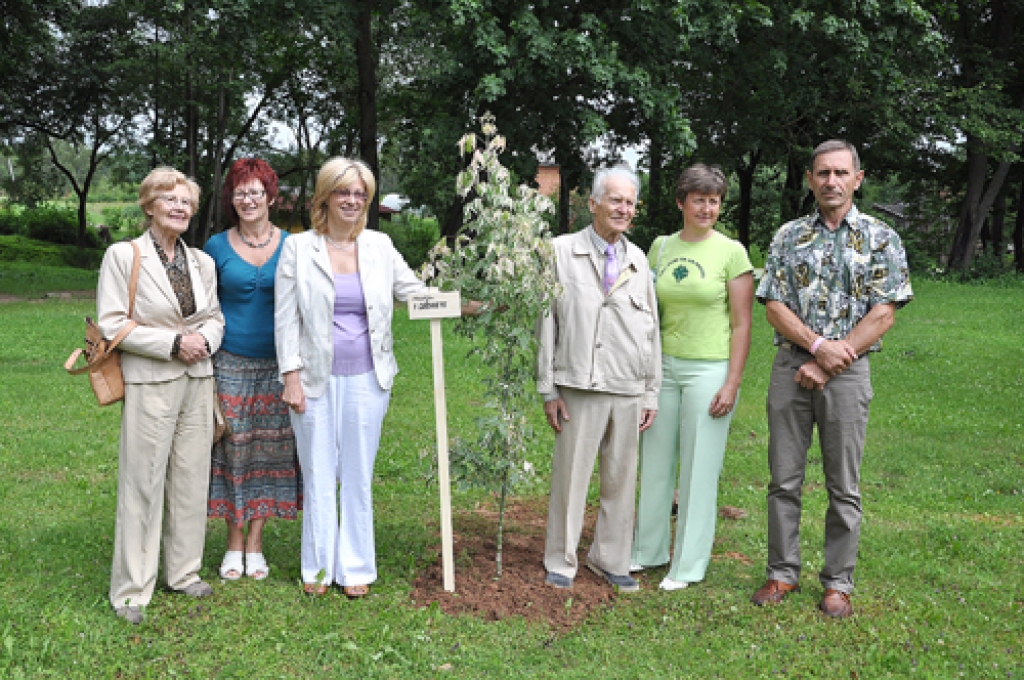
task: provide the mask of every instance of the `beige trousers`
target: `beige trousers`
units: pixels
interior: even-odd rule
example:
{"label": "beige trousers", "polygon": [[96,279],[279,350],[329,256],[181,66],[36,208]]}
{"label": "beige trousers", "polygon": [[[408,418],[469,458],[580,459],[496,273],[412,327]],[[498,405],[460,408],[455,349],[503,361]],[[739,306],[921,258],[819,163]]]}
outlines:
{"label": "beige trousers", "polygon": [[620,575],[628,574],[633,530],[641,400],[641,396],[625,396],[558,387],[568,410],[569,420],[562,423],[562,431],[556,435],[555,451],[552,469],[544,562],[547,571],[573,578],[578,570],[577,550],[582,530],[589,484],[599,452],[600,505],[593,542],[587,559],[609,573]]}
{"label": "beige trousers", "polygon": [[213,426],[213,377],[195,378],[184,375],[166,383],[127,384],[122,416],[115,539],[109,598],[115,608],[128,604],[144,606],[150,602],[156,584],[162,532],[166,581],[172,589],[180,590],[198,581],[205,540],[207,498],[209,483]]}

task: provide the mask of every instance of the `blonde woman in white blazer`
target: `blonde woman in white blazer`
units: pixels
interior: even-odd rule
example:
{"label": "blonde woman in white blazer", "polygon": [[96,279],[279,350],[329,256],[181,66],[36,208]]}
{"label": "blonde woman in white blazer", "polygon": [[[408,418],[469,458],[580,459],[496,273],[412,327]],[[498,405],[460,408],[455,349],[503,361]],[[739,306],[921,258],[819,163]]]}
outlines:
{"label": "blonde woman in white blazer", "polygon": [[[119,452],[118,493],[113,562],[109,597],[117,615],[138,625],[156,585],[162,532],[165,576],[170,589],[198,598],[212,594],[212,589],[198,576],[204,549],[214,405],[211,354],[220,346],[224,324],[217,296],[215,267],[211,258],[200,250],[186,247],[180,236],[186,231],[199,198],[199,186],[172,168],[157,168],[140,185],[139,200],[148,230],[136,240],[140,251],[140,271],[132,320],[138,324],[120,344],[125,391]],[[97,292],[97,322],[105,338],[113,338],[129,320],[128,286],[135,252],[130,243],[119,243],[108,248],[101,266]]]}
{"label": "blonde woman in white blazer", "polygon": [[376,183],[370,169],[361,162],[335,157],[320,169],[312,202],[313,229],[286,239],[279,262],[275,284],[275,335],[279,367],[285,387],[282,399],[290,407],[304,486],[301,570],[305,593],[321,595],[336,582],[350,598],[365,596],[377,577],[371,487],[375,459],[397,365],[394,357],[391,322],[395,299],[402,301],[425,288],[385,234],[364,230]]}

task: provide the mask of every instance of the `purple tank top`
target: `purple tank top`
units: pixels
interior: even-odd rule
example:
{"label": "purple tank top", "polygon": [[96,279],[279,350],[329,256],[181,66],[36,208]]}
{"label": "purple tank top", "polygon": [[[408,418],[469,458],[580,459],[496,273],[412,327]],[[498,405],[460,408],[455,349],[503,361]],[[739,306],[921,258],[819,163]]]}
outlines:
{"label": "purple tank top", "polygon": [[358,273],[351,274],[335,274],[334,331],[334,347],[332,375],[348,376],[359,375],[373,370],[373,363],[369,331],[363,291]]}

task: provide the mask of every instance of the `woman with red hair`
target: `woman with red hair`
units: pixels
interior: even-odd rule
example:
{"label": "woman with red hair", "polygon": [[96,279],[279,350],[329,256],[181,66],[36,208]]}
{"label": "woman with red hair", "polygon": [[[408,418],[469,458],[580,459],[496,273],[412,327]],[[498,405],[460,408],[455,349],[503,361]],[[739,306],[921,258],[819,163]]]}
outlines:
{"label": "woman with red hair", "polygon": [[[216,262],[219,295],[225,319],[225,340],[213,359],[219,401],[229,427],[226,435],[213,445],[208,517],[224,517],[228,528],[227,549],[219,571],[221,578],[234,581],[243,574],[262,581],[270,572],[262,550],[262,528],[267,517],[295,519],[301,507],[301,478],[287,406],[281,400],[282,386],[277,365],[274,334],[274,285],[278,261],[287,233],[273,226],[268,213],[278,194],[278,177],[263,159],[240,159],[231,166],[222,189],[222,206],[235,226],[210,238],[204,249]],[[248,521],[248,536],[243,530]]]}

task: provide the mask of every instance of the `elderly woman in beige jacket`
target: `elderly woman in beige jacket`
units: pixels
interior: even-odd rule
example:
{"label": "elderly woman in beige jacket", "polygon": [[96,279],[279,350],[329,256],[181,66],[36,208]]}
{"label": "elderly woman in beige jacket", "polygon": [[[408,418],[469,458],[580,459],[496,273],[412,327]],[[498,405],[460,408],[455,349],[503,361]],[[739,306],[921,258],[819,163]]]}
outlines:
{"label": "elderly woman in beige jacket", "polygon": [[[109,599],[118,616],[138,625],[156,586],[162,532],[165,576],[170,589],[194,597],[209,596],[213,589],[198,576],[204,549],[214,406],[211,356],[222,340],[224,322],[217,297],[215,265],[207,253],[187,247],[182,239],[199,199],[199,187],[181,173],[171,168],[156,168],[141,183],[138,202],[145,215],[147,230],[138,240],[140,272],[131,319],[138,324],[120,344],[125,390],[120,442],[117,513]],[[131,243],[123,242],[108,248],[101,266],[97,294],[98,324],[105,338],[113,338],[129,320],[129,281],[135,254]]]}

